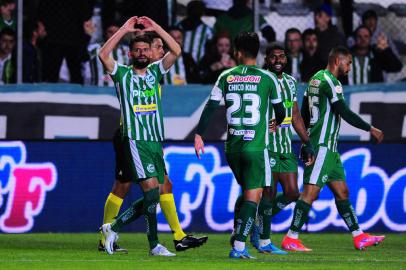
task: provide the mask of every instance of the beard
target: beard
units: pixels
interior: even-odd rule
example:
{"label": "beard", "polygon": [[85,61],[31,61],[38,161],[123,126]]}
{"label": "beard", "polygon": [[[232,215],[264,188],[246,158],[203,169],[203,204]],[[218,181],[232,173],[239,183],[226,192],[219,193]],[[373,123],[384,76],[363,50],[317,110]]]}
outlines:
{"label": "beard", "polygon": [[134,58],[136,59],[133,59],[132,63],[135,68],[140,69],[147,67],[150,63],[150,59],[146,59],[145,61],[143,60],[139,61],[141,60]]}

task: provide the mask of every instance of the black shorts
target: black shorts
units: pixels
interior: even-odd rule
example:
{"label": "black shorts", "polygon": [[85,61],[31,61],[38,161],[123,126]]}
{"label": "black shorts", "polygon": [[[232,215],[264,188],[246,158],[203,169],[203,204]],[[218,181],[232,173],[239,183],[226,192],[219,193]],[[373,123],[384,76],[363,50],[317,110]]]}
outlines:
{"label": "black shorts", "polygon": [[122,136],[121,135],[121,130],[120,128],[116,130],[116,131],[113,138],[113,143],[115,154],[115,179],[121,182],[129,182],[132,180],[130,170],[129,172],[130,165],[125,157],[124,146],[124,141]]}
{"label": "black shorts", "polygon": [[[126,157],[124,149],[124,140],[121,134],[121,128],[118,128],[115,133],[113,139],[113,143],[115,154],[115,179],[121,182],[129,182],[134,180],[136,179],[131,179],[130,165],[125,157]],[[165,165],[164,171],[165,175],[169,175],[167,173],[166,167]]]}

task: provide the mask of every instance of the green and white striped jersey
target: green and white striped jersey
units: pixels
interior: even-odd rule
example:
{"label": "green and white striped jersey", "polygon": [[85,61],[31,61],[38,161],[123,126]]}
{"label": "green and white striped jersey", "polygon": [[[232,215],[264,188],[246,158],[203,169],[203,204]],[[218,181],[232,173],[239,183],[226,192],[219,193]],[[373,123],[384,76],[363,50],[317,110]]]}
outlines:
{"label": "green and white striped jersey", "polygon": [[341,117],[333,112],[332,108],[332,104],[340,100],[344,100],[342,84],[339,81],[329,70],[321,70],[314,75],[310,80],[308,87],[304,94],[308,99],[309,105],[309,109],[311,116],[309,130],[308,129],[311,142],[314,146],[318,146],[323,145],[333,152],[337,152],[337,144],[340,126]]}
{"label": "green and white striped jersey", "polygon": [[167,71],[164,68],[161,60],[149,65],[145,75],[139,75],[134,72],[132,67],[119,64],[115,61],[115,66],[111,76],[115,84],[117,95],[119,99],[121,109],[122,129],[122,134],[130,139],[142,141],[164,141],[164,129],[159,82]]}
{"label": "green and white striped jersey", "polygon": [[[86,84],[94,85],[99,86],[108,86],[113,87],[114,83],[109,75],[106,71],[98,56],[98,55],[103,44],[92,44],[88,46],[89,61],[85,63],[85,67],[84,76]],[[129,65],[128,52],[128,46],[123,45],[119,45],[111,52],[110,56],[116,61],[120,64],[125,65]]]}
{"label": "green and white striped jersey", "polygon": [[[293,106],[297,99],[297,83],[294,77],[283,72],[281,80],[278,77],[278,81],[281,88],[281,95],[283,103],[285,110],[285,117],[282,123],[278,128],[276,132],[270,132],[270,142],[268,148],[271,151],[277,153],[284,153],[282,154],[292,153],[291,138],[292,140],[292,128]],[[272,119],[274,119],[275,115],[273,110],[269,110],[272,112]]]}
{"label": "green and white striped jersey", "polygon": [[213,31],[208,25],[201,23],[197,28],[193,30],[185,31],[184,37],[183,50],[186,52],[191,54],[193,58],[197,63],[201,60],[205,53],[205,47],[207,41],[213,39]]}
{"label": "green and white striped jersey", "polygon": [[353,60],[352,67],[349,73],[348,74],[348,81],[349,85],[364,84],[365,84],[369,83],[370,79],[370,68],[371,70],[370,63],[371,57],[370,55],[364,56],[357,56],[353,55]]}
{"label": "green and white striped jersey", "polygon": [[186,72],[183,57],[181,56],[177,58],[175,62],[164,76],[164,84],[169,85],[183,85],[187,84],[186,76]]}
{"label": "green and white striped jersey", "polygon": [[264,151],[269,143],[269,133],[268,129],[269,117],[269,104],[270,100],[274,104],[282,101],[280,92],[281,92],[276,76],[272,73],[254,66],[239,65],[239,66],[224,71],[219,77],[211,93],[210,100],[218,102],[224,97],[225,101],[227,120],[228,125],[227,132],[227,138],[224,151],[228,153],[237,152]]}
{"label": "green and white striped jersey", "polygon": [[3,59],[1,60],[0,58],[0,72],[1,76],[0,80],[0,84],[8,84],[12,83],[12,79],[14,71],[14,67],[11,54],[10,54]]}

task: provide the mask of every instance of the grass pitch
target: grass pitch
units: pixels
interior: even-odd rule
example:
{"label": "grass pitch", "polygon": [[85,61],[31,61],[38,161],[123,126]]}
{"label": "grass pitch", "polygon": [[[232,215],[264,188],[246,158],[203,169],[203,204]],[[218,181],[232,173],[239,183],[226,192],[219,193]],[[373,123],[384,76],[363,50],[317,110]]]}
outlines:
{"label": "grass pitch", "polygon": [[[406,234],[389,234],[384,242],[376,247],[371,247],[366,251],[358,251],[354,249],[350,234],[302,234],[301,239],[314,251],[310,253],[291,253],[287,255],[269,255],[259,254],[250,246],[251,255],[257,256],[257,260],[234,260],[228,259],[228,253],[230,249],[228,242],[229,234],[210,234],[208,243],[202,247],[184,252],[178,252],[176,257],[168,258],[148,256],[148,246],[145,234],[132,234],[126,233],[120,234],[120,245],[129,249],[129,254],[118,254],[110,255],[97,251],[98,233],[93,234],[0,234],[0,269],[112,269],[116,270],[137,269],[160,269],[165,270],[174,269],[178,270],[185,269],[191,270],[208,269],[242,269],[246,270],[267,269],[309,269],[313,270],[324,269],[406,269]],[[171,234],[160,234],[161,243],[174,252]],[[280,244],[283,235],[277,233],[271,237],[275,243]]]}

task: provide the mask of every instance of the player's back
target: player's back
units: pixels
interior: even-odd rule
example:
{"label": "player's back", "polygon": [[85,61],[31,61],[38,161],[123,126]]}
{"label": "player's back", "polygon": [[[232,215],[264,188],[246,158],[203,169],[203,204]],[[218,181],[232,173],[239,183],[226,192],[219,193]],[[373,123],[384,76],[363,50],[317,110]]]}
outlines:
{"label": "player's back", "polygon": [[225,147],[225,152],[263,151],[268,144],[269,140],[268,136],[269,108],[270,98],[274,104],[280,101],[280,91],[276,91],[278,86],[276,76],[270,72],[266,71],[255,66],[240,65],[225,71],[221,74],[216,84],[222,92],[225,100],[228,127],[227,130],[227,139]]}
{"label": "player's back", "polygon": [[332,104],[340,99],[343,99],[342,88],[341,83],[336,79],[332,73],[327,70],[321,70],[314,75],[310,80],[308,87],[305,92],[305,96],[308,97],[310,116],[311,116],[309,128],[311,141],[313,145],[317,146],[321,145],[325,146],[332,151],[337,151],[337,143],[341,117],[333,111]]}

